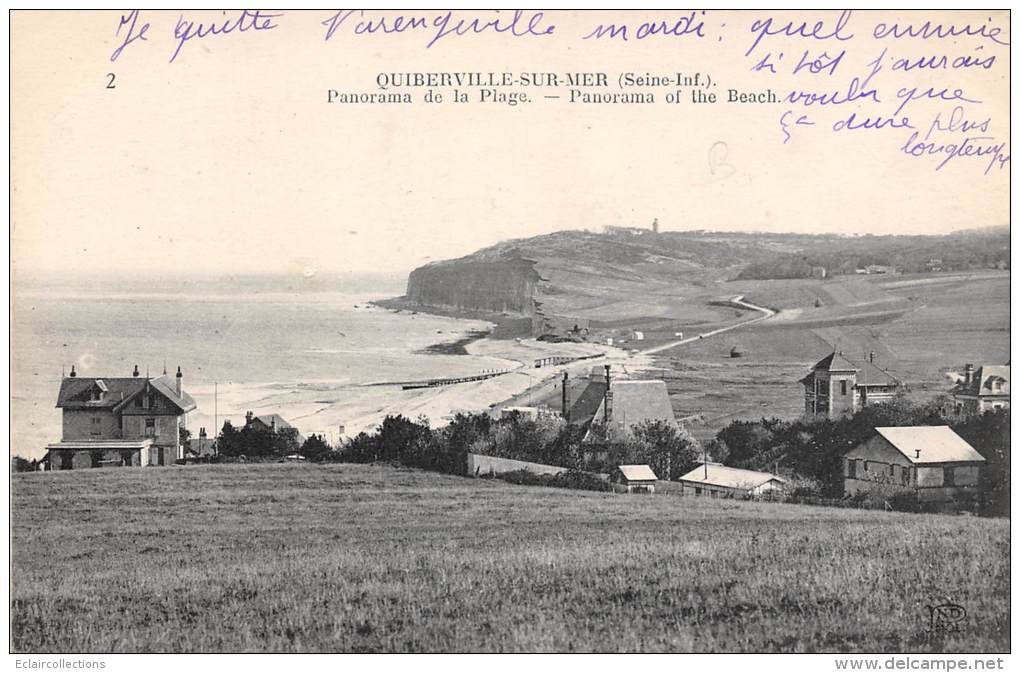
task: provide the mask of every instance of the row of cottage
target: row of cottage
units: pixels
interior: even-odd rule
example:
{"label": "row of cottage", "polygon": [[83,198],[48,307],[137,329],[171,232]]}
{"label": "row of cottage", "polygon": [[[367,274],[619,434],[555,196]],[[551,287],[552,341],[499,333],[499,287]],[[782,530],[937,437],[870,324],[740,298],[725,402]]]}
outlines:
{"label": "row of cottage", "polygon": [[[141,377],[137,365],[131,377],[117,378],[78,377],[73,366],[69,376],[62,380],[57,403],[63,414],[63,440],[47,446],[46,464],[49,469],[71,469],[112,465],[169,465],[186,458],[181,436],[187,414],[197,408],[194,400],[182,389],[183,375],[179,367],[175,376]],[[865,492],[890,495],[907,490],[914,491],[921,502],[972,500],[978,488],[983,457],[947,426],[917,427],[878,427],[871,439],[847,453],[844,460],[844,482],[847,495]],[[572,420],[603,427],[612,438],[647,420],[676,424],[664,381],[610,380],[608,367],[596,369],[572,406],[567,406],[565,392],[563,415]],[[891,398],[900,389],[900,381],[869,359],[857,363],[835,351],[817,363],[802,381],[805,391],[805,412],[807,416],[834,418]],[[681,490],[697,495],[760,494],[784,487],[785,480],[776,475],[705,463],[680,479]],[[1001,366],[966,367],[952,391],[956,414],[970,414],[1009,407],[1009,364]],[[280,417],[247,414],[245,424],[261,424],[272,430],[290,426]],[[631,469],[633,480],[622,471],[617,475],[622,482],[638,489],[647,486],[648,474]],[[201,450],[212,443],[202,435],[194,443]],[[526,407],[506,411],[529,411]]]}

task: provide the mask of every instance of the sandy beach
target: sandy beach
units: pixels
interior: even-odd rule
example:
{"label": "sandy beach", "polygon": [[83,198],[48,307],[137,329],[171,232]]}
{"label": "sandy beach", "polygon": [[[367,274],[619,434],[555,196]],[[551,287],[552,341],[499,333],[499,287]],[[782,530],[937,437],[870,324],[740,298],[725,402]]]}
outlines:
{"label": "sandy beach", "polygon": [[[611,364],[624,376],[648,367],[651,359],[615,348],[589,343],[548,343],[531,339],[509,340],[482,338],[466,343],[467,358],[477,365],[478,371],[510,370],[504,374],[484,380],[433,387],[403,390],[400,382],[373,381],[355,385],[338,381],[277,382],[264,384],[234,384],[218,386],[218,399],[214,400],[213,391],[207,387],[191,390],[200,408],[188,421],[194,432],[201,425],[212,428],[214,404],[218,411],[218,423],[228,419],[235,424],[242,423],[245,412],[282,414],[305,435],[321,434],[333,442],[375,428],[386,416],[400,414],[412,418],[426,416],[434,427],[444,426],[456,413],[485,411],[498,406],[524,404],[529,396],[559,381],[565,370],[573,377],[586,375],[593,366]],[[548,356],[587,357],[599,354],[604,356],[563,365],[534,368],[535,360]],[[470,335],[467,331],[458,338]]]}

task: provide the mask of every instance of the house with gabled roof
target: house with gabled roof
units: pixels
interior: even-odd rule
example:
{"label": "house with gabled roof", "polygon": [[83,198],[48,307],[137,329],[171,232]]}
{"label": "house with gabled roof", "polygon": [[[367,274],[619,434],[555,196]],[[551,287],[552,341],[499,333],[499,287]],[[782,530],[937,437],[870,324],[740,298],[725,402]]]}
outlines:
{"label": "house with gabled roof", "polygon": [[874,363],[874,352],[864,361],[852,361],[841,352],[835,351],[816,363],[807,376],[800,380],[805,390],[805,415],[811,418],[835,418],[854,413],[867,406],[892,399],[902,387],[900,380]]}
{"label": "house with gabled roof", "polygon": [[786,487],[786,480],[774,474],[730,467],[718,463],[706,462],[678,478],[681,485],[681,494],[688,495],[719,497],[757,497],[781,491]]}
{"label": "house with gabled roof", "polygon": [[47,446],[46,461],[50,469],[71,469],[108,466],[169,465],[183,458],[180,428],[186,426],[186,414],[197,408],[195,402],[182,388],[183,375],[179,367],[173,380],[165,374],[157,378],[140,377],[137,365],[131,377],[79,377],[73,365],[69,375],[61,380],[56,407],[62,410],[62,440]]}
{"label": "house with gabled roof", "polygon": [[274,413],[268,414],[256,415],[251,411],[246,412],[246,427],[250,427],[258,430],[271,432],[275,434],[288,431],[293,431],[294,437],[299,447],[303,444],[305,439],[296,428],[280,415]]}
{"label": "house with gabled roof", "polygon": [[657,477],[649,465],[643,464],[639,465],[619,465],[610,475],[610,481],[629,493],[654,493]]}
{"label": "house with gabled roof", "polygon": [[[619,380],[611,382],[593,418],[593,424],[597,424],[605,429],[606,438],[612,441],[621,441],[627,438],[635,427],[643,423],[660,421],[674,427],[677,425],[665,382],[661,380]],[[592,433],[590,429],[587,438],[591,438]]]}
{"label": "house with gabled roof", "polygon": [[948,426],[903,426],[899,427],[877,427],[873,436],[844,455],[844,493],[849,496],[864,493],[877,497],[888,498],[900,494],[912,495],[919,506],[950,509],[972,509],[977,507],[980,497],[981,471],[986,461],[984,457]]}
{"label": "house with gabled roof", "polygon": [[967,364],[958,382],[950,391],[954,399],[955,414],[960,415],[975,415],[998,409],[1008,409],[1010,400],[1010,364],[1001,365],[985,365],[975,370],[973,364]]}

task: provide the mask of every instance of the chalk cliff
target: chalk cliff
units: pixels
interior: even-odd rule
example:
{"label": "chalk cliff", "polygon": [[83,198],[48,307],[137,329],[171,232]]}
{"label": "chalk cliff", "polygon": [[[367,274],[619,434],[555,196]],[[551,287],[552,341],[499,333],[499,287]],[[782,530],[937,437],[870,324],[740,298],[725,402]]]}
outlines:
{"label": "chalk cliff", "polygon": [[439,262],[420,267],[412,271],[408,279],[406,297],[410,301],[420,305],[527,315],[532,315],[534,311],[533,300],[541,278],[535,268],[535,262],[512,255],[505,256],[495,255],[487,258],[464,258],[457,260]]}
{"label": "chalk cliff", "polygon": [[733,314],[712,305],[712,300],[726,300],[731,296],[754,288],[726,282],[747,277],[781,278],[789,276],[788,267],[824,267],[829,277],[872,264],[894,265],[896,269],[922,267],[937,258],[949,269],[1008,267],[1009,229],[956,233],[945,236],[847,236],[697,231],[660,232],[656,228],[608,227],[601,233],[574,230],[503,242],[458,259],[435,262],[415,269],[408,278],[406,296],[391,303],[397,306],[444,312],[478,312],[531,318],[533,333],[558,332],[569,328],[613,324],[644,319],[716,322]]}

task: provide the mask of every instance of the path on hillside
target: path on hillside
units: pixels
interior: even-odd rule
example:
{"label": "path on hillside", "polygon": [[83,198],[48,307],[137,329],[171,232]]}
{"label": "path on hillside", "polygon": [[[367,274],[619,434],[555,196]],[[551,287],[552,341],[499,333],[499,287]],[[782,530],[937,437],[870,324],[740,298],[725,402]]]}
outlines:
{"label": "path on hillside", "polygon": [[744,301],[744,295],[738,295],[729,300],[733,305],[759,312],[763,315],[745,321],[700,334],[696,336],[678,340],[641,351],[640,355],[652,355],[682,345],[694,342],[768,319],[776,315],[776,311]]}

